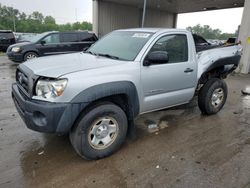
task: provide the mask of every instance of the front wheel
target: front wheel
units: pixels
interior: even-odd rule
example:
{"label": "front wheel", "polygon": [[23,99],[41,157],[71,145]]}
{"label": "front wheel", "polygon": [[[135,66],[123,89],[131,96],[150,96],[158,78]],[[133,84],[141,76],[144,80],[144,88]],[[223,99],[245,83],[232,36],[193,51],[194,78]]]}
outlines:
{"label": "front wheel", "polygon": [[227,98],[227,94],[228,92],[226,83],[222,80],[217,78],[213,78],[209,80],[208,80],[201,89],[198,96],[198,105],[202,113],[205,114],[210,115],[215,114],[221,110],[225,103]]}
{"label": "front wheel", "polygon": [[78,122],[70,133],[70,139],[73,146],[78,154],[82,157],[89,159],[97,159],[101,158],[106,157],[117,151],[124,142],[126,138],[128,124],[126,115],[124,111],[118,106],[112,103],[105,103],[103,104],[95,105],[85,112],[84,113]]}
{"label": "front wheel", "polygon": [[30,60],[38,57],[38,55],[34,52],[27,52],[24,56],[24,61]]}

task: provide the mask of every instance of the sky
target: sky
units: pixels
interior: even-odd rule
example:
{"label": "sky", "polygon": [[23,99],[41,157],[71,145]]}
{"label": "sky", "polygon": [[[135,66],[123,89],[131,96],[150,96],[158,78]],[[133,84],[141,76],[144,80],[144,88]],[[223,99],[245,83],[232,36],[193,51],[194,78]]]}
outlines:
{"label": "sky", "polygon": [[[92,22],[92,0],[0,0],[0,3],[3,5],[11,6],[27,14],[30,14],[34,11],[38,11],[46,15],[50,15],[54,17],[59,24],[78,21],[87,21]],[[180,14],[178,16],[177,28],[185,28],[189,26],[193,26],[199,24],[204,25],[208,25],[214,29],[219,29],[223,32],[234,33],[237,29],[240,24],[243,10],[243,8],[234,8],[230,9],[192,13]]]}
{"label": "sky", "polygon": [[28,14],[30,14],[34,11],[38,11],[44,14],[45,15],[49,15],[54,17],[59,24],[78,21],[87,21],[92,22],[92,0],[0,0],[0,3],[3,5],[11,6],[19,10]]}
{"label": "sky", "polygon": [[177,27],[180,28],[185,28],[189,26],[194,26],[198,24],[204,25],[208,25],[214,29],[220,29],[222,32],[233,33],[237,30],[239,25],[240,25],[243,12],[243,8],[233,8],[229,9],[211,11],[199,12],[193,13],[179,14],[178,17]]}

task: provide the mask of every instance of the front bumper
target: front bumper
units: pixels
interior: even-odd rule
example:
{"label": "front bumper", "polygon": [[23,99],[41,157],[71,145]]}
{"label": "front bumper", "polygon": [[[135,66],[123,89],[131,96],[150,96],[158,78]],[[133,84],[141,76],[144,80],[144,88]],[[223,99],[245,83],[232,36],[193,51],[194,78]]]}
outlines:
{"label": "front bumper", "polygon": [[21,53],[17,53],[10,51],[6,53],[8,54],[7,55],[9,59],[10,60],[16,62],[23,62],[24,61],[23,56],[23,54]]}
{"label": "front bumper", "polygon": [[31,99],[25,96],[19,89],[17,84],[12,84],[12,97],[18,112],[28,128],[39,132],[54,133],[59,133],[61,134],[68,133],[73,125],[76,119],[82,110],[87,104],[83,103],[75,104],[77,103],[57,103],[45,102]]}

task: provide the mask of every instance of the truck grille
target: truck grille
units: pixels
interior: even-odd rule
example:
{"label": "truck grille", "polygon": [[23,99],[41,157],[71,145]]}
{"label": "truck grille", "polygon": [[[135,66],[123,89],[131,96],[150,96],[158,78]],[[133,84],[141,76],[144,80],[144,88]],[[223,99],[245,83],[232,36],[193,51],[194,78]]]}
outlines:
{"label": "truck grille", "polygon": [[27,75],[21,71],[17,69],[16,76],[16,82],[18,83],[19,87],[25,91],[28,96],[30,92],[29,91],[29,79]]}

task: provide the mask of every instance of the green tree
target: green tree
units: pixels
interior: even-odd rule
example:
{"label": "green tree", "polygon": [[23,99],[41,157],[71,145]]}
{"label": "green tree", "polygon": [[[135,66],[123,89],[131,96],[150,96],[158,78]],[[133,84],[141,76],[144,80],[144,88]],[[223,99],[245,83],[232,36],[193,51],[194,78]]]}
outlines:
{"label": "green tree", "polygon": [[61,31],[72,31],[72,27],[70,23],[65,24],[59,25],[58,30]]}
{"label": "green tree", "polygon": [[4,6],[0,4],[0,29],[4,29],[13,30],[14,28],[14,21],[16,24],[16,31],[19,32],[23,32],[40,33],[42,32],[55,30],[62,31],[84,30],[92,30],[92,24],[88,22],[78,22],[71,24],[72,23],[62,24],[60,25],[56,23],[56,20],[51,16],[45,16],[41,13],[35,10],[32,14],[28,15],[18,10],[11,7]]}
{"label": "green tree", "polygon": [[43,22],[44,28],[43,26],[43,31],[47,31],[58,30],[58,24],[57,26],[56,22],[54,18],[50,16],[46,16],[44,19],[44,24]]}
{"label": "green tree", "polygon": [[202,36],[207,39],[216,39],[225,40],[230,37],[235,37],[236,34],[234,33],[221,33],[223,32],[219,29],[213,29],[209,26],[207,25],[201,26],[199,23],[198,25],[191,27],[190,26],[186,28],[188,30],[195,34],[201,35]]}

